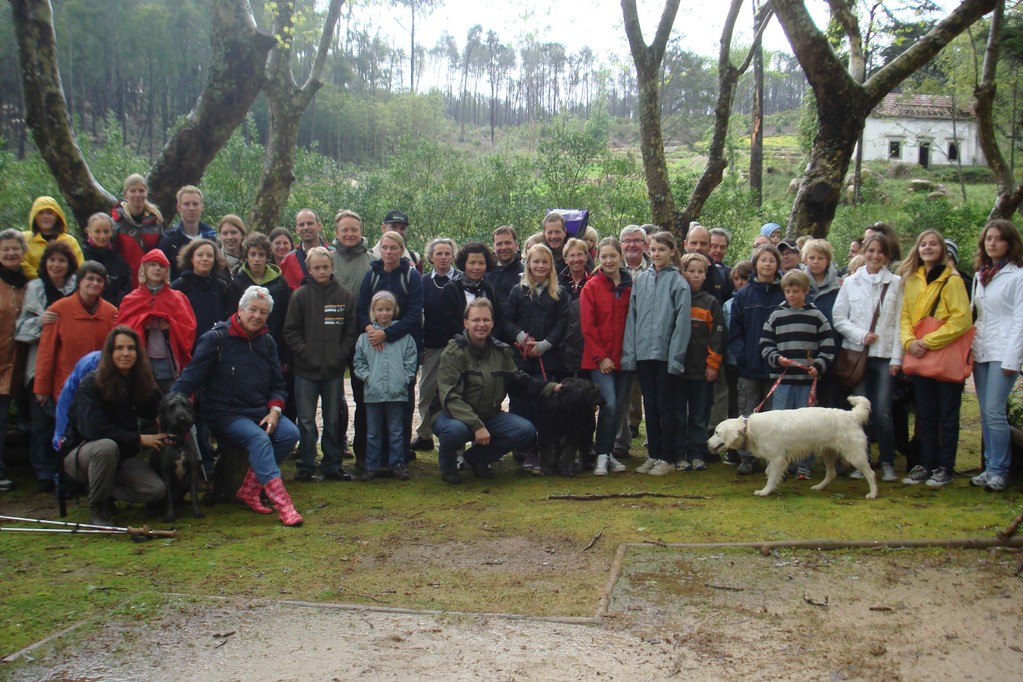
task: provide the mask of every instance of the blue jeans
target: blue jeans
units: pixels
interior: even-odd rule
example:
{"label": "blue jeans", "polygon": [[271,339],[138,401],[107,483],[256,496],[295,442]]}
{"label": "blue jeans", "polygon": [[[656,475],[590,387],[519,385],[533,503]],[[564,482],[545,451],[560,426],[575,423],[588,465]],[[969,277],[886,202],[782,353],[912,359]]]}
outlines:
{"label": "blue jeans", "polygon": [[300,436],[297,426],[285,416],[281,415],[276,429],[270,434],[255,421],[244,417],[217,424],[214,430],[218,438],[223,438],[245,448],[248,453],[250,465],[262,485],[275,478],[282,477],[278,464],[292,451]]}
{"label": "blue jeans", "polygon": [[685,386],[682,404],[682,408],[686,413],[683,429],[684,457],[690,464],[696,459],[706,461],[708,454],[707,444],[709,419],[713,402],[715,383],[709,383],[703,379],[693,380],[686,379],[681,382]]}
{"label": "blue jeans", "polygon": [[[484,420],[484,427],[489,431],[491,439],[489,444],[484,446],[475,445],[465,452],[467,462],[479,464],[490,464],[499,460],[503,455],[512,450],[525,448],[535,442],[536,432],[532,422],[517,415],[502,411]],[[467,442],[474,440],[475,434],[464,422],[452,418],[441,412],[436,418],[433,425],[433,432],[439,438],[438,455],[438,463],[442,472],[456,472],[457,457],[456,453],[464,447]]]}
{"label": "blue jeans", "polygon": [[868,357],[863,378],[853,391],[853,395],[867,397],[871,403],[871,421],[878,444],[879,452],[879,462],[894,464],[896,453],[894,428],[892,414],[892,391],[894,379],[889,372],[890,358]]}
{"label": "blue jeans", "polygon": [[916,431],[919,437],[921,446],[921,466],[930,471],[943,466],[950,474],[954,470],[959,438],[961,401],[964,384],[937,380],[925,377],[912,376],[916,410]]}
{"label": "blue jeans", "polygon": [[989,473],[1007,477],[1011,460],[1010,447],[1010,435],[1007,422],[1006,407],[1008,397],[1019,375],[1015,373],[1008,377],[1003,374],[1001,362],[992,362],[974,363],[974,375],[980,411],[983,445],[984,470]]}
{"label": "blue jeans", "polygon": [[627,413],[629,408],[631,381],[631,373],[619,372],[604,374],[599,370],[590,370],[590,379],[598,388],[606,404],[600,408],[596,424],[596,431],[594,449],[597,454],[609,454],[613,451],[619,426],[621,422],[623,413]]}
{"label": "blue jeans", "polygon": [[[797,409],[807,406],[811,388],[811,384],[788,384],[783,382],[779,384],[772,397],[772,411],[779,410]],[[812,453],[795,463],[797,467],[812,467],[816,455]]]}
{"label": "blue jeans", "polygon": [[637,372],[643,397],[644,409],[647,429],[648,453],[649,458],[661,460],[674,464],[678,461],[681,448],[680,436],[684,428],[681,412],[683,401],[684,384],[680,378],[668,373],[668,363],[664,361],[638,361]]}
{"label": "blue jeans", "polygon": [[295,388],[298,425],[301,436],[299,451],[300,455],[298,467],[299,472],[314,473],[317,450],[318,431],[316,424],[317,398],[322,402],[323,435],[322,442],[322,458],[320,469],[323,474],[333,474],[341,469],[341,454],[342,450],[339,401],[343,393],[343,375],[332,379],[322,380],[309,379],[295,375]]}
{"label": "blue jeans", "polygon": [[[405,406],[403,401],[387,402],[364,403],[367,414],[367,432],[365,470],[371,472],[392,468],[405,462],[407,446],[403,445]],[[385,452],[387,453],[386,466],[381,466]]]}

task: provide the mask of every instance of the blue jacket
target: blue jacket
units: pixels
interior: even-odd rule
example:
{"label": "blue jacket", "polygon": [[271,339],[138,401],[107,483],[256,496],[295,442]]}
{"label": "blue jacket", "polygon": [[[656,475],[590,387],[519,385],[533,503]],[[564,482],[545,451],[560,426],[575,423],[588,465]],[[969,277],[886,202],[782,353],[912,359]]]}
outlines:
{"label": "blue jacket", "polygon": [[419,272],[414,269],[408,259],[402,258],[397,268],[390,272],[385,272],[382,260],[376,260],[371,263],[370,269],[364,277],[358,294],[357,307],[357,317],[360,333],[370,324],[369,315],[369,305],[373,294],[385,289],[395,295],[398,303],[400,316],[385,329],[388,344],[407,335],[413,336],[418,348],[422,345],[423,289],[422,278]]}
{"label": "blue jacket", "polygon": [[366,403],[399,402],[405,403],[408,398],[408,383],[415,377],[418,366],[418,353],[415,343],[408,335],[393,342],[388,340],[381,351],[374,350],[369,341],[367,335],[363,332],[356,343],[353,365],[355,376],[364,382],[364,399]]}
{"label": "blue jacket", "polygon": [[784,294],[780,285],[780,278],[776,277],[773,282],[765,283],[753,279],[744,287],[737,292],[732,299],[730,328],[728,336],[728,349],[736,360],[740,378],[769,379],[770,369],[760,352],[760,340],[764,324],[773,312],[784,300]]}
{"label": "blue jacket", "polygon": [[[178,252],[191,241],[183,231],[181,222],[178,222],[161,236],[156,248],[161,250],[170,262],[170,276],[171,280],[177,279],[183,271],[178,265]],[[206,239],[218,243],[216,230],[211,226],[203,222],[199,222],[199,238]]]}
{"label": "blue jacket", "polygon": [[191,395],[201,388],[200,408],[204,417],[215,432],[222,426],[240,417],[260,421],[274,404],[282,406],[287,396],[286,386],[278,358],[276,343],[265,327],[250,341],[237,333],[232,319],[219,323],[201,336],[192,359],[170,391]]}
{"label": "blue jacket", "polygon": [[80,359],[67,379],[59,395],[56,407],[56,419],[52,445],[55,451],[60,452],[69,421],[68,414],[79,384],[84,377],[98,367],[101,351],[92,351]]}

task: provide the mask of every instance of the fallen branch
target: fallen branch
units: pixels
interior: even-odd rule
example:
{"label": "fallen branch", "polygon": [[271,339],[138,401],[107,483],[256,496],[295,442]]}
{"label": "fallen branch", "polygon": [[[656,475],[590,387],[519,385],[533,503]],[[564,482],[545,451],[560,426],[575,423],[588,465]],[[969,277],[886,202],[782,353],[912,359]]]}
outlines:
{"label": "fallen branch", "polygon": [[709,496],[669,494],[670,493],[642,492],[629,493],[624,493],[586,494],[581,495],[571,494],[553,494],[547,496],[546,500],[560,500],[589,501],[611,499],[631,499],[647,497],[686,499],[698,499],[702,500],[713,499]]}
{"label": "fallen branch", "polygon": [[726,591],[739,592],[743,591],[747,588],[735,586],[721,585],[708,582],[704,584],[707,588]]}
{"label": "fallen branch", "polygon": [[1023,521],[1023,512],[1021,512],[1005,530],[999,531],[996,535],[999,540],[1005,540],[1013,536]]}
{"label": "fallen branch", "polygon": [[872,606],[867,610],[878,612],[891,612],[895,610],[891,607],[887,606]]}
{"label": "fallen branch", "polygon": [[608,527],[605,526],[592,538],[590,542],[581,552],[585,552],[592,548],[596,543],[602,536],[604,531]]}

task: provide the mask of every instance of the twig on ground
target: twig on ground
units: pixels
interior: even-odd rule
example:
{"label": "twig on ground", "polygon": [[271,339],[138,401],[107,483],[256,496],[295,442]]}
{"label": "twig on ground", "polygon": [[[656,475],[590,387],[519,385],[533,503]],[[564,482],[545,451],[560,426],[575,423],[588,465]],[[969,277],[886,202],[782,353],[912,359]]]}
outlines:
{"label": "twig on ground", "polygon": [[891,612],[895,610],[892,607],[888,606],[872,606],[868,608],[870,611],[883,612]]}
{"label": "twig on ground", "polygon": [[608,526],[604,526],[591,540],[587,546],[581,552],[585,552],[592,548],[602,536],[604,531]]}
{"label": "twig on ground", "polygon": [[348,593],[353,596],[366,598],[378,603],[387,604],[388,602],[377,598],[371,595],[366,594],[352,593]]}
{"label": "twig on ground", "polygon": [[743,591],[747,588],[744,587],[724,585],[716,584],[708,582],[704,586],[713,589],[726,591],[739,592]]}
{"label": "twig on ground", "polygon": [[611,499],[630,499],[646,497],[671,498],[682,499],[698,499],[705,500],[714,498],[709,496],[691,495],[683,495],[666,493],[648,492],[625,492],[621,493],[589,494],[553,494],[547,496],[546,500],[558,500],[589,501]]}
{"label": "twig on ground", "polygon": [[821,607],[829,607],[829,596],[826,595],[823,602],[814,601],[812,598],[805,594],[803,597],[804,602],[810,605]]}
{"label": "twig on ground", "polygon": [[1006,529],[997,533],[997,539],[1004,540],[1013,536],[1023,521],[1023,512],[1021,512]]}

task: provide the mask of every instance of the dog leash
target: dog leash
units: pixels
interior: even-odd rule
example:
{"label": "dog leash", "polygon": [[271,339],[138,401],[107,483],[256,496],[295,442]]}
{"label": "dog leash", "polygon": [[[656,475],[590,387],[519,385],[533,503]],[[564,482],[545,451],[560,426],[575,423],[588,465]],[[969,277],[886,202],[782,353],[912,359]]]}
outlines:
{"label": "dog leash", "polygon": [[[789,367],[785,367],[770,389],[765,397],[753,411],[754,414],[759,413],[764,405],[771,397],[781,383]],[[812,407],[816,401],[816,397],[818,378],[815,377],[812,381],[807,403],[807,407]],[[782,360],[792,363],[792,366],[803,366],[793,361],[782,358]]]}
{"label": "dog leash", "polygon": [[[519,350],[523,358],[527,360],[532,359],[527,356],[527,351],[526,347],[529,341],[536,341],[530,336],[528,334],[521,344],[517,343],[515,345]],[[544,382],[548,382],[542,355],[536,358],[538,361],[540,372]]]}

